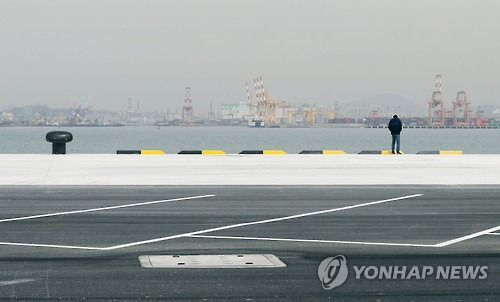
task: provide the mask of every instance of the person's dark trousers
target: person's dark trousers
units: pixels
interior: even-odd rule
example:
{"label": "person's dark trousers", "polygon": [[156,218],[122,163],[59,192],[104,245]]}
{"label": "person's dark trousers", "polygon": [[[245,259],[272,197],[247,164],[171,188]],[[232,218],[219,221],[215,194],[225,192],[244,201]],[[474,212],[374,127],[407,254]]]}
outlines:
{"label": "person's dark trousers", "polygon": [[393,154],[395,150],[395,144],[396,146],[396,152],[399,153],[400,151],[400,134],[393,134],[392,137],[392,150]]}

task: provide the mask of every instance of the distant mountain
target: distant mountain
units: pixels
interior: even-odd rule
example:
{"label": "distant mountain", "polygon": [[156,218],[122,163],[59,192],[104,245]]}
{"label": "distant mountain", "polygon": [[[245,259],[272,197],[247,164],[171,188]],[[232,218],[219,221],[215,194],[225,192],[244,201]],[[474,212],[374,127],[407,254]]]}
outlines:
{"label": "distant mountain", "polygon": [[389,93],[374,96],[365,99],[339,104],[340,113],[347,112],[357,112],[361,111],[365,113],[372,110],[374,108],[378,108],[380,117],[397,113],[403,116],[426,116],[426,102],[416,103],[405,98],[397,94]]}

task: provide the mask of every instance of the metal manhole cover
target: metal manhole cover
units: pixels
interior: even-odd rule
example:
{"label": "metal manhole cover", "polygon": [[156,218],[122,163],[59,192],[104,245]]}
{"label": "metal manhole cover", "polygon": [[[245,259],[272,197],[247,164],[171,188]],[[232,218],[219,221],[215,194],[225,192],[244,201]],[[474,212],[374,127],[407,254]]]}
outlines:
{"label": "metal manhole cover", "polygon": [[265,268],[286,267],[286,264],[282,262],[279,258],[272,254],[237,254],[233,255],[143,255],[138,257],[142,267],[153,268]]}

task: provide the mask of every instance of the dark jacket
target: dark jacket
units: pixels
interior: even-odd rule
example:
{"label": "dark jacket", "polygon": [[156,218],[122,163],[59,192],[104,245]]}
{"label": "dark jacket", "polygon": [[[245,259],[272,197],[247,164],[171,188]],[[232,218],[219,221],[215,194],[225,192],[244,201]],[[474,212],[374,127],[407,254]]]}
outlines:
{"label": "dark jacket", "polygon": [[389,123],[388,125],[388,129],[389,129],[392,135],[397,135],[401,133],[402,129],[402,123],[400,119],[398,118],[392,118]]}

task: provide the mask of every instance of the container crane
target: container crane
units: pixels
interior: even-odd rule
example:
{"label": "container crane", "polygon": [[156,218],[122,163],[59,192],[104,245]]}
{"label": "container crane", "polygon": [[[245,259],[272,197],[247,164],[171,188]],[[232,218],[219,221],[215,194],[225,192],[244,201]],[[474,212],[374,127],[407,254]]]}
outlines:
{"label": "container crane", "polygon": [[453,126],[464,126],[468,127],[471,123],[471,115],[472,111],[469,106],[471,104],[467,100],[466,91],[459,91],[453,104]]}
{"label": "container crane", "polygon": [[442,77],[438,73],[435,80],[435,89],[432,94],[431,100],[428,102],[429,106],[428,121],[429,126],[444,126],[445,119],[444,104],[441,90],[442,82]]}

